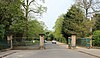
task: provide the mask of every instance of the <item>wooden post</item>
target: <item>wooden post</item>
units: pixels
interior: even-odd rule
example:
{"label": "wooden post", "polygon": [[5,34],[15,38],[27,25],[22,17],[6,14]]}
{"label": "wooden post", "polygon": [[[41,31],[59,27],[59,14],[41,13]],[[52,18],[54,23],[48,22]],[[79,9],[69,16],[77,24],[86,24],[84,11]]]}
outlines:
{"label": "wooden post", "polygon": [[44,34],[39,34],[40,36],[40,49],[44,49],[45,48],[44,45]]}

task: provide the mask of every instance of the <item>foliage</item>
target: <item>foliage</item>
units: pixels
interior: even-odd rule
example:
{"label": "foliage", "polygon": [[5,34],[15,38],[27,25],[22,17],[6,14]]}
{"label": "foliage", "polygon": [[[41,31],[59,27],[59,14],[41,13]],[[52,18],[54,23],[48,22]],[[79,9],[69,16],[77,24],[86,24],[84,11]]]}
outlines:
{"label": "foliage", "polygon": [[[5,40],[6,39],[6,41],[4,41],[0,43],[2,47],[3,48],[7,48],[8,43],[7,45],[7,40],[6,38],[8,38],[6,37],[9,33],[10,35],[12,31],[13,32],[10,28],[16,21],[17,19],[18,21],[19,17],[23,16],[22,9],[21,11],[20,4],[20,0],[0,0],[0,37],[4,38],[2,39]],[[1,39],[2,38],[0,38],[0,39]]]}
{"label": "foliage", "polygon": [[32,37],[36,38],[34,37],[39,37],[39,34],[44,33],[43,27],[44,29],[44,27],[42,23],[36,20],[31,20],[28,22],[29,26],[28,28],[29,28],[28,32],[28,36],[32,38]]}
{"label": "foliage", "polygon": [[[22,42],[22,38],[25,38],[22,36],[28,36],[32,38],[33,37],[39,37],[38,34],[44,32],[44,26],[42,22],[39,22],[35,20],[29,20],[29,15],[30,17],[29,12],[33,11],[33,15],[35,15],[35,13],[37,14],[41,14],[46,11],[43,10],[47,8],[45,7],[43,7],[42,4],[38,4],[38,2],[34,0],[0,0],[0,36],[1,38],[0,39],[4,37],[4,35],[6,39],[7,34],[10,34],[10,30],[13,34],[14,39],[15,38],[18,37],[19,43],[21,39]],[[32,6],[33,4],[33,7],[30,7],[30,4]],[[1,26],[2,24],[3,26],[4,27]],[[25,32],[26,34],[27,35],[24,34]],[[35,17],[37,16],[33,16]],[[34,9],[31,9],[32,8]]]}
{"label": "foliage", "polygon": [[64,37],[63,36],[62,31],[64,18],[64,15],[61,15],[61,17],[60,15],[55,23],[54,30],[55,28],[54,35],[54,36],[56,39],[57,40],[61,42],[63,41],[64,43],[64,39],[66,41]]}
{"label": "foliage", "polygon": [[64,17],[63,19],[63,15],[61,15],[57,20],[55,23],[54,30],[55,28],[55,38],[58,38],[62,36],[61,34],[63,21]]}
{"label": "foliage", "polygon": [[[30,15],[29,17],[30,12],[34,14],[35,15],[36,14],[40,14],[40,15],[44,13],[45,11],[46,13],[46,6],[45,8],[42,4],[44,3],[44,0],[38,0],[40,1],[32,0],[22,0],[21,3],[23,8],[22,8],[25,13],[26,20],[29,20]],[[32,16],[35,17],[37,16]],[[40,3],[39,4],[39,2],[40,2]]]}
{"label": "foliage", "polygon": [[100,14],[96,14],[94,17],[95,21],[94,25],[95,23],[93,30],[95,31],[96,30],[100,30]]}
{"label": "foliage", "polygon": [[45,29],[44,32],[45,36],[45,40],[49,40],[49,34],[53,32],[48,31],[50,30]]}
{"label": "foliage", "polygon": [[[77,0],[76,2],[78,3],[76,3],[81,9],[82,7],[85,11],[85,14],[86,18],[89,17],[87,16],[93,13],[99,13],[100,11],[100,0]],[[91,9],[93,12],[90,12]]]}
{"label": "foliage", "polygon": [[72,9],[68,9],[70,10],[65,14],[64,14],[59,17],[58,18],[56,22],[54,27],[55,31],[54,30],[54,35],[56,39],[57,40],[62,42],[63,40],[64,42],[68,41],[68,37],[72,35],[70,34],[77,34],[77,37],[84,37],[88,36],[88,35],[90,32],[90,28],[94,26],[93,22],[94,24],[94,20],[91,20],[87,19],[89,20],[86,19],[83,11],[82,12],[82,8],[81,10],[78,6],[75,5],[70,8]]}
{"label": "foliage", "polygon": [[54,40],[54,35],[52,31],[49,31],[49,35],[48,33],[47,35],[49,39],[47,40]]}
{"label": "foliage", "polygon": [[100,46],[100,30],[95,30],[97,31],[94,31],[93,36],[93,40],[94,38],[93,44],[96,46]]}
{"label": "foliage", "polygon": [[38,40],[33,40],[35,41],[34,44],[32,40],[29,41],[27,40],[23,42],[14,42],[14,44],[12,45],[17,46],[33,46],[40,43],[39,42]]}
{"label": "foliage", "polygon": [[[19,17],[23,16],[23,14],[20,8],[20,2],[19,4],[20,0],[15,0],[17,1],[13,0],[0,0],[0,24],[4,25],[5,32],[9,31],[11,26],[15,21],[16,23],[16,19],[17,21]],[[6,32],[5,34],[7,34]]]}
{"label": "foliage", "polygon": [[[28,21],[28,33],[27,34],[28,38],[26,38],[31,40],[34,39],[39,38],[39,34],[41,33],[45,33],[44,32],[43,28],[44,30],[44,25],[40,22],[36,20],[32,20]],[[17,37],[21,37],[19,38],[23,37],[24,34],[22,33],[26,32],[25,29],[25,22],[22,20],[18,20],[15,24],[11,26],[11,29],[14,31],[15,35],[13,36]],[[20,38],[20,40],[21,40],[21,39]]]}
{"label": "foliage", "polygon": [[72,6],[70,10],[69,8],[69,12],[68,10],[67,14],[65,14],[64,19],[63,28],[63,32],[67,33],[68,34],[76,34],[80,37],[85,37],[87,33],[88,34],[90,30],[90,27],[94,26],[92,25],[92,21],[88,20],[86,20],[84,14],[81,9],[75,6]]}
{"label": "foliage", "polygon": [[18,18],[20,19],[15,21],[17,22],[14,22],[12,26],[9,28],[11,29],[16,33],[23,33],[25,30],[24,31],[25,27],[25,22],[23,18]]}
{"label": "foliage", "polygon": [[[47,7],[45,7],[41,4],[38,3],[40,2],[44,2],[44,0],[41,0],[38,2],[34,0],[23,0],[21,1],[21,5],[23,8],[22,7],[25,17],[25,27],[24,31],[25,29],[24,36],[28,36],[27,35],[29,29],[28,28],[28,23],[30,16],[30,14],[34,14],[35,15],[31,17],[34,18],[36,17],[36,14],[40,14],[40,15],[45,12],[46,8]],[[32,7],[31,8],[31,6],[32,6]]]}
{"label": "foliage", "polygon": [[3,39],[4,38],[5,30],[3,25],[0,25],[0,39]]}
{"label": "foliage", "polygon": [[[40,11],[35,13],[40,13],[41,10],[41,14],[43,10],[42,8],[42,4],[40,8],[40,4],[38,4],[38,6],[35,4],[33,4],[37,2],[33,0],[31,2],[28,0],[26,1],[28,1],[27,3],[29,4],[27,6],[25,2],[26,0],[0,0],[0,24],[3,24],[4,26],[4,28],[6,32],[10,30],[16,34],[21,33],[23,35],[24,32],[26,32],[26,25],[28,30],[29,26],[28,25],[28,21],[27,21],[25,16],[24,15],[25,11],[24,12],[22,7],[22,6],[26,8],[24,10],[28,10],[26,12],[28,11],[29,12],[33,10],[40,10]],[[35,9],[29,9],[31,8],[30,5],[33,5],[37,8]],[[28,17],[28,12],[27,15]],[[30,3],[28,3],[29,1]],[[40,28],[41,30],[41,27]]]}

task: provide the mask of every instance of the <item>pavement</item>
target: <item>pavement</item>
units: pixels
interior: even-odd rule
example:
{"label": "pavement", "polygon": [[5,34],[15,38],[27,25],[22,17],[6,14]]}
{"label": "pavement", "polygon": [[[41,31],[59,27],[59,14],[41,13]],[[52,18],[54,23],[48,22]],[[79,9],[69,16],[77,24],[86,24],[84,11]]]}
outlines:
{"label": "pavement", "polygon": [[[100,58],[100,49],[96,49],[92,48],[88,49],[84,47],[75,46],[77,47],[75,49],[71,49],[85,54],[86,54],[97,57],[98,58]],[[62,46],[67,48],[68,50],[68,45],[64,43],[57,42],[58,44]]]}
{"label": "pavement", "polygon": [[17,52],[17,50],[9,50],[2,52],[0,50],[0,58],[2,58],[9,55]]}
{"label": "pavement", "polygon": [[39,45],[35,45],[33,46],[22,46],[16,47],[12,49],[8,49],[10,48],[2,50],[0,52],[0,58],[3,58],[9,55],[19,52],[21,50],[38,50],[39,49]]}
{"label": "pavement", "polygon": [[78,50],[79,52],[87,54],[93,56],[100,58],[100,49],[95,49],[91,48],[89,49],[81,47],[75,47],[77,48],[77,52]]}

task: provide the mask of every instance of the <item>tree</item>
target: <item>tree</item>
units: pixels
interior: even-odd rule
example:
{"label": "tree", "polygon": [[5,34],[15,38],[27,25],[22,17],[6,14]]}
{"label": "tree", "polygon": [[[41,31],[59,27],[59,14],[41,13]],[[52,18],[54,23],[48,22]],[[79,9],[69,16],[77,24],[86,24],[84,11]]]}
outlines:
{"label": "tree", "polygon": [[[88,17],[88,14],[96,13],[100,12],[100,0],[76,0],[76,4],[78,5],[85,10],[86,18]],[[92,10],[94,12],[89,12],[89,10]]]}
{"label": "tree", "polygon": [[19,4],[20,0],[0,0],[0,24],[3,24],[6,32],[9,30],[10,30],[10,26],[17,20],[18,20],[19,17],[23,15],[23,14],[20,8],[20,2]]}
{"label": "tree", "polygon": [[[36,0],[23,0],[21,2],[22,3],[23,9],[24,10],[24,14],[25,14],[25,21],[26,23],[25,24],[26,24],[26,28],[24,30],[25,33],[24,33],[24,36],[26,36],[28,32],[28,21],[29,21],[29,14],[30,12],[33,12],[33,16],[34,14],[42,14],[43,12],[45,12],[46,9],[46,7],[43,7],[41,4],[38,4]],[[44,2],[44,0],[42,0],[42,2]],[[40,0],[41,1],[41,0]],[[34,16],[33,17],[34,17]]]}
{"label": "tree", "polygon": [[69,8],[69,10],[64,16],[63,29],[62,31],[65,36],[68,35],[66,36],[70,36],[72,34],[77,34],[79,38],[80,37],[85,37],[86,35],[87,34],[88,34],[90,29],[88,29],[92,26],[93,26],[91,22],[93,21],[85,20],[84,16],[84,12],[79,8],[75,6],[72,6],[70,10]]}
{"label": "tree", "polygon": [[60,15],[55,23],[54,30],[55,28],[54,35],[57,41],[58,40],[59,40],[63,37],[62,32],[63,25],[64,17],[63,16],[65,15],[61,15],[61,17]]}
{"label": "tree", "polygon": [[96,14],[96,16],[95,14],[93,18],[95,19],[94,27],[93,30],[95,31],[96,30],[100,30],[100,21],[99,17],[100,19],[100,14]]}
{"label": "tree", "polygon": [[[77,5],[85,10],[85,15],[86,17],[85,16],[86,19],[90,18],[93,14],[96,14],[100,12],[100,0],[75,0],[78,1],[77,4]],[[88,28],[91,30],[89,30],[91,34],[89,35],[91,36],[93,32],[92,31],[93,27]],[[94,23],[95,22],[91,23],[94,24]],[[91,11],[92,11],[92,12],[91,13]],[[91,22],[91,21],[90,20],[90,22]]]}
{"label": "tree", "polygon": [[96,30],[95,32],[94,30],[93,37],[94,41],[93,42],[94,46],[100,46],[100,30]]}
{"label": "tree", "polygon": [[3,39],[4,37],[5,32],[4,25],[0,25],[0,39]]}
{"label": "tree", "polygon": [[[8,40],[8,41],[10,45],[11,49],[12,47],[12,35],[13,31],[10,29],[13,23],[17,21],[15,20],[18,20],[19,17],[23,15],[23,14],[20,8],[20,0],[0,0],[0,25],[1,25],[5,26],[3,27],[5,31],[1,32],[6,34],[4,34],[5,36],[5,40],[6,38],[10,40]],[[2,34],[1,36],[3,36]],[[7,36],[8,37],[6,37],[6,36]]]}
{"label": "tree", "polygon": [[[29,13],[32,12],[35,14],[41,14],[46,11],[46,7],[45,7],[41,4],[37,3],[39,2],[43,2],[44,4],[44,0],[41,0],[37,2],[36,0],[23,0],[21,1],[22,5],[23,8],[22,8],[24,11],[25,16],[28,21],[29,15]],[[34,17],[34,16],[33,15],[33,17]]]}
{"label": "tree", "polygon": [[29,24],[28,37],[33,38],[31,37],[38,38],[39,36],[39,34],[44,33],[44,29],[43,31],[44,27],[43,24],[40,24],[42,23],[36,20],[31,20],[27,23]]}
{"label": "tree", "polygon": [[14,33],[14,37],[22,37],[24,32],[25,27],[26,25],[25,26],[25,21],[23,17],[21,17],[17,20],[16,20],[10,28]]}

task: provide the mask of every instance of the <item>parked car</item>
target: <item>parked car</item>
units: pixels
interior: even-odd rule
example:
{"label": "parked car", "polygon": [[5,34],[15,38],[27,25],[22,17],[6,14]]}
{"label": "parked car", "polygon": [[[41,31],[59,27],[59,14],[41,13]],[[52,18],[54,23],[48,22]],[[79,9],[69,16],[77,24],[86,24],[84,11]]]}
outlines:
{"label": "parked car", "polygon": [[54,40],[52,40],[52,44],[56,44],[56,41]]}

